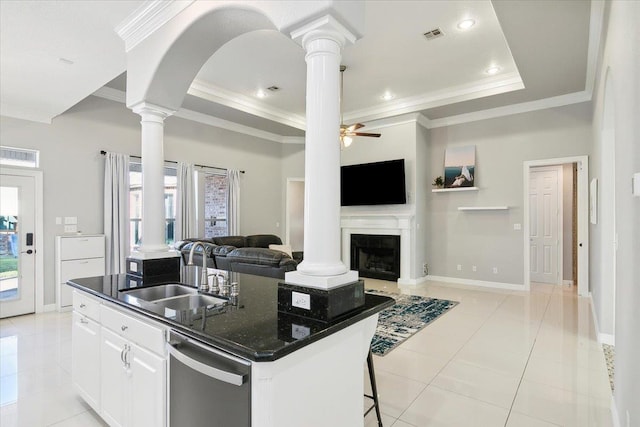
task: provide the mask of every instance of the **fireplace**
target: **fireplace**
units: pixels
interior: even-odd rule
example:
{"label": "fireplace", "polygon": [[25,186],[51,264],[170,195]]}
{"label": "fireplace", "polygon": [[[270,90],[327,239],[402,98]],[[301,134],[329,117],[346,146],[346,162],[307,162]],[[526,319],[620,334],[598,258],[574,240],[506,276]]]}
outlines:
{"label": "fireplace", "polygon": [[396,235],[383,235],[351,234],[351,268],[358,271],[360,276],[364,277],[394,281],[398,280],[400,276],[400,236]]}

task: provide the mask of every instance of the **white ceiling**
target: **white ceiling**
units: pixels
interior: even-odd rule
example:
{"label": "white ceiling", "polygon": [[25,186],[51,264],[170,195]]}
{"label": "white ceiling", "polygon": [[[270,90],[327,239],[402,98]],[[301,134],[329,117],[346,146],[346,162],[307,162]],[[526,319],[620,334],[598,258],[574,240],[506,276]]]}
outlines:
{"label": "white ceiling", "polygon": [[[431,120],[581,92],[589,89],[589,41],[591,1],[494,0],[442,1],[367,1],[364,37],[344,50],[342,63],[346,65],[343,105],[346,122],[376,120],[416,111]],[[141,1],[4,1],[0,2],[2,21],[1,88],[2,114],[35,119],[54,118],[126,70],[124,44],[112,30],[141,5]],[[199,73],[183,104],[183,108],[282,136],[302,136],[304,123],[306,69],[303,49],[285,35],[274,31],[258,31],[232,40],[212,56]],[[455,27],[463,18],[473,18],[477,25],[464,32]],[[274,85],[281,89],[262,99],[255,97],[256,91]],[[422,33],[439,27],[445,35],[429,42]],[[108,87],[124,90],[126,80],[122,76],[108,83]],[[500,66],[501,72],[491,77],[484,70],[493,65]],[[395,96],[390,102],[379,98],[387,90]],[[74,65],[62,64],[60,57],[74,60]]]}

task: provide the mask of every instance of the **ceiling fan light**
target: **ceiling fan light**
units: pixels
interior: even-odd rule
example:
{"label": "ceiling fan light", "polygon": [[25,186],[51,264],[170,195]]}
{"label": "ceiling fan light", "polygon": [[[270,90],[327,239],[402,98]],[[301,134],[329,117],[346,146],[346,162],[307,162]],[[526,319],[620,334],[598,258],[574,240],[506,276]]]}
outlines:
{"label": "ceiling fan light", "polygon": [[343,144],[345,148],[349,147],[352,144],[353,140],[351,137],[347,136],[343,136],[342,139]]}

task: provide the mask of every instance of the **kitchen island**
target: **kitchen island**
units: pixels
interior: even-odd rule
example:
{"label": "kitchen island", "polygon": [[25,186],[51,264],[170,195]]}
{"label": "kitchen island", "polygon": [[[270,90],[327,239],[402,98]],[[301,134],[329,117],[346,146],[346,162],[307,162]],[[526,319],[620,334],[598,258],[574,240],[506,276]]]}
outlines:
{"label": "kitchen island", "polygon": [[[67,284],[74,288],[74,349],[73,370],[74,385],[84,399],[111,425],[140,425],[161,426],[173,423],[185,425],[188,421],[175,419],[176,392],[171,386],[171,366],[178,366],[173,357],[169,336],[180,336],[197,347],[214,349],[250,367],[248,373],[235,375],[247,389],[246,419],[239,425],[262,426],[355,426],[363,424],[363,365],[377,321],[377,312],[394,304],[391,298],[366,294],[364,306],[330,322],[322,322],[278,311],[278,279],[236,273],[220,272],[239,285],[238,296],[215,296],[220,303],[190,309],[147,302],[134,296],[137,290],[157,286],[145,284],[126,275],[116,275],[72,280]],[[188,290],[195,293],[200,275],[198,267],[182,268],[180,283],[191,286]],[[200,410],[210,410],[236,392],[232,386],[224,396],[209,395],[206,390],[201,391],[209,404]],[[116,389],[131,397],[110,401]],[[121,371],[125,372],[123,380],[114,379]],[[146,393],[144,381],[153,385]],[[215,420],[208,425],[226,425]]]}

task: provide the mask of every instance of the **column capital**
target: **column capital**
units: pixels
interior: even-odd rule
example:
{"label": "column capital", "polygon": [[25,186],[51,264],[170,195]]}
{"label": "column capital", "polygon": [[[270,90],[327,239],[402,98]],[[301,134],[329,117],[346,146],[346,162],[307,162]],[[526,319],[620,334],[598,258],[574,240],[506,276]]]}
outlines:
{"label": "column capital", "polygon": [[349,30],[331,15],[325,15],[300,27],[292,31],[290,35],[293,40],[302,45],[303,48],[308,51],[308,46],[310,42],[319,39],[327,39],[332,40],[339,44],[340,49],[348,44],[354,44],[358,37],[354,33]]}
{"label": "column capital", "polygon": [[166,118],[174,114],[175,110],[168,109],[164,107],[146,102],[143,101],[130,107],[133,112],[140,115],[144,121],[153,121],[162,123]]}

